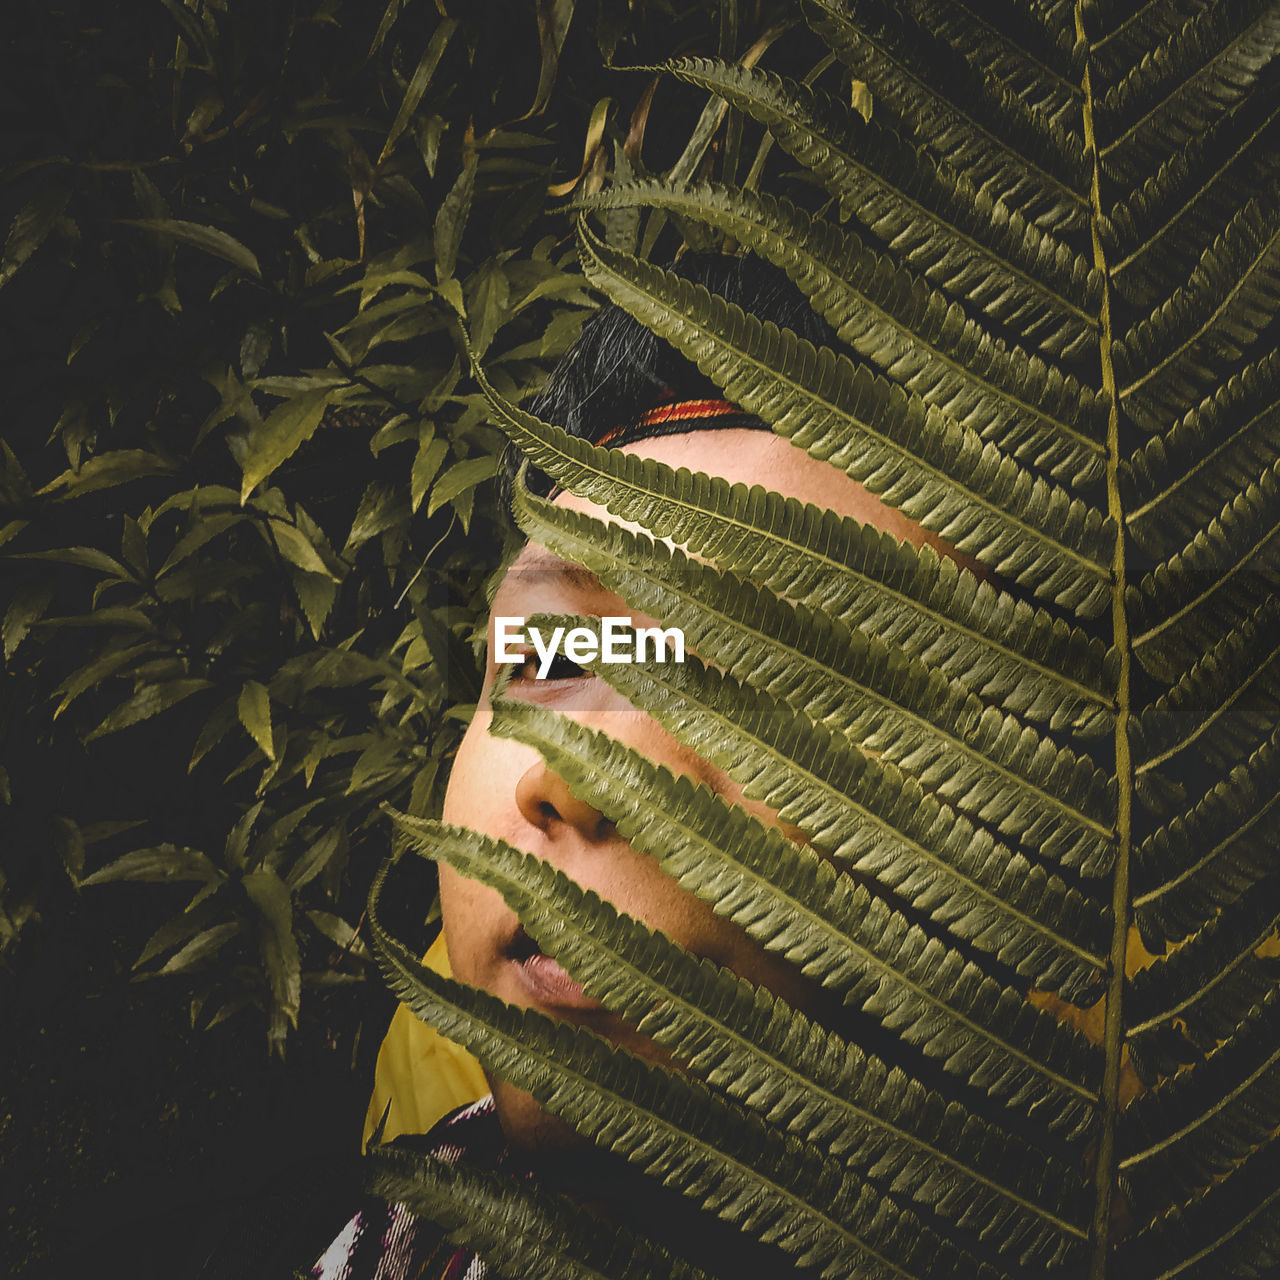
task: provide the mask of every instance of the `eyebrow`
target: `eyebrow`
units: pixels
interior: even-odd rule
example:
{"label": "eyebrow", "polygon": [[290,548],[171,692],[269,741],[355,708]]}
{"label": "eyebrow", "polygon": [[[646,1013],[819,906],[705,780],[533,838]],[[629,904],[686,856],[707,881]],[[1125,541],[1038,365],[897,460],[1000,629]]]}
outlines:
{"label": "eyebrow", "polygon": [[571,586],[583,591],[592,591],[600,589],[600,583],[596,575],[582,566],[562,558],[538,544],[529,543],[517,556],[508,569],[508,573],[529,571],[554,574]]}

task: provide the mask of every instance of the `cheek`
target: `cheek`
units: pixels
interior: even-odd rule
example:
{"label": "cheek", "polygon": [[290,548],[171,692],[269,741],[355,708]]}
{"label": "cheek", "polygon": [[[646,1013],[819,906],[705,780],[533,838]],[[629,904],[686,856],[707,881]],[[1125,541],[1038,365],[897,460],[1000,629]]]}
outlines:
{"label": "cheek", "polygon": [[510,740],[491,737],[487,731],[493,715],[487,701],[483,699],[459,746],[446,787],[442,815],[445,822],[469,827],[488,835],[510,839],[518,813],[515,803],[516,786],[521,776],[538,757],[532,750]]}
{"label": "cheek", "polygon": [[[442,820],[497,837],[510,836],[510,816],[503,810],[502,799],[514,793],[513,770],[519,769],[518,745],[491,738],[486,731],[492,715],[486,701],[481,703],[460,745],[447,786],[442,813]],[[487,967],[491,960],[495,939],[512,929],[513,916],[499,893],[441,863],[439,867],[440,904],[445,938],[451,969],[458,980],[477,986],[487,986]]]}
{"label": "cheek", "polygon": [[514,927],[514,917],[498,892],[463,876],[443,863],[439,868],[440,903],[443,928],[450,966],[455,978],[471,985],[489,987],[487,968],[493,961],[496,943],[505,930],[509,933]]}
{"label": "cheek", "polygon": [[460,743],[453,763],[445,793],[442,815],[444,821],[465,825],[473,825],[470,813],[475,804],[476,777],[482,773],[486,748],[495,744],[487,732],[491,711],[486,699],[482,698]]}

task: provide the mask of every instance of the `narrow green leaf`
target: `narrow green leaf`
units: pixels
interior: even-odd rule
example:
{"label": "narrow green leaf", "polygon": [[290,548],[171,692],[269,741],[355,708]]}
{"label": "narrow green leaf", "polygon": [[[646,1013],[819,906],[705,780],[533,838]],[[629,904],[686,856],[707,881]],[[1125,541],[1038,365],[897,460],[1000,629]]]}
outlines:
{"label": "narrow green leaf", "polygon": [[411,509],[415,514],[448,453],[448,440],[435,438],[434,428],[427,424],[424,428],[412,467],[410,478]]}
{"label": "narrow green leaf", "polygon": [[[377,162],[380,167],[393,150],[397,141],[411,120],[428,88],[450,39],[459,26],[458,19],[445,18],[435,29],[409,83],[397,114],[385,141]],[[374,42],[374,49],[379,45],[383,31],[381,26]],[[386,14],[382,22],[386,23]]]}
{"label": "narrow green leaf", "polygon": [[372,959],[370,952],[351,925],[339,916],[329,912],[314,909],[306,911],[306,917],[324,937],[342,949],[344,953],[353,955],[362,960],[368,961]]}
{"label": "narrow green leaf", "polygon": [[309,574],[321,575],[331,580],[336,580],[335,576],[320,554],[312,540],[297,526],[283,521],[274,520],[269,523],[278,548],[287,561]]}
{"label": "narrow green leaf", "polygon": [[210,928],[198,934],[166,961],[158,972],[168,975],[189,971],[202,966],[213,958],[230,940],[241,932],[241,924],[232,920]]}
{"label": "narrow green leaf", "polygon": [[541,48],[541,64],[534,102],[524,118],[540,115],[548,103],[557,78],[560,58],[576,5],[576,0],[534,0]]}
{"label": "narrow green leaf", "polygon": [[288,886],[273,871],[257,870],[245,876],[241,883],[245,892],[257,911],[256,929],[260,953],[266,972],[272,1003],[273,1016],[269,1035],[274,1048],[282,1049],[286,1031],[280,1019],[287,1020],[289,1025],[296,1026],[301,996],[301,968],[297,941],[294,933],[292,899]]}
{"label": "narrow green leaf", "polygon": [[453,277],[459,251],[470,212],[478,165],[478,154],[473,152],[467,159],[462,170],[438,211],[434,223],[433,234],[435,254],[435,272],[437,281],[443,282]]}
{"label": "narrow green leaf", "polygon": [[198,850],[168,844],[132,851],[83,879],[82,884],[86,886],[119,881],[154,883],[168,883],[188,881],[203,883],[219,883],[223,878],[222,872],[207,856]]}
{"label": "narrow green leaf", "polygon": [[369,50],[369,57],[372,58],[382,46],[386,38],[399,16],[406,0],[389,0],[380,20]]}
{"label": "narrow green leaf", "polygon": [[136,581],[134,575],[119,561],[99,549],[86,546],[73,546],[41,552],[25,553],[15,558],[68,564],[88,568],[127,581]]}
{"label": "narrow green leaf", "polygon": [[6,285],[39,248],[47,237],[69,201],[72,189],[60,182],[52,182],[19,211],[10,227],[0,262],[0,288]]}
{"label": "narrow green leaf", "polygon": [[176,567],[216,537],[244,521],[244,515],[239,511],[233,512],[193,515],[191,527],[173,548],[155,574],[157,580]]}
{"label": "narrow green leaf", "polygon": [[319,640],[323,632],[327,620],[337,599],[338,587],[331,574],[326,571],[324,575],[300,571],[292,575],[294,589],[314,639]]}
{"label": "narrow green leaf", "polygon": [[158,684],[144,683],[134,695],[118,706],[86,737],[87,741],[130,727],[169,709],[194,694],[213,687],[213,682],[203,678],[188,678]]}
{"label": "narrow green leaf", "polygon": [[150,451],[139,449],[128,449],[107,452],[88,459],[77,468],[66,470],[40,490],[41,494],[60,492],[59,499],[75,498],[142,478],[168,474],[176,468],[174,462]]}
{"label": "narrow green leaf", "polygon": [[260,264],[252,251],[228,233],[211,226],[174,218],[154,218],[150,219],[123,219],[123,224],[151,232],[162,238],[170,238],[189,244],[203,252],[227,262],[258,278],[262,276]]}
{"label": "narrow green leaf", "polygon": [[322,871],[342,845],[343,833],[339,826],[334,826],[309,845],[293,864],[285,878],[285,882],[291,890],[295,890],[307,884]]}
{"label": "narrow green leaf", "polygon": [[194,770],[207,753],[222,740],[234,726],[238,718],[234,699],[227,699],[214,710],[200,731],[197,737],[188,766],[188,772]]}
{"label": "narrow green leaf", "polygon": [[482,456],[461,461],[448,468],[439,478],[432,487],[426,514],[431,515],[443,505],[469,489],[473,489],[494,475],[498,467],[498,459],[494,456]]}
{"label": "narrow green leaf", "polygon": [[321,422],[333,392],[326,388],[313,390],[284,401],[256,428],[250,437],[245,455],[241,463],[243,475],[240,499],[242,506],[257,486],[271,474],[314,434]]}
{"label": "narrow green leaf", "polygon": [[100,685],[126,665],[134,663],[144,655],[155,652],[151,644],[144,643],[110,648],[96,657],[93,661],[71,673],[58,688],[57,692],[62,693],[63,698],[54,712],[55,720],[76,699],[93,687]]}
{"label": "narrow green leaf", "polygon": [[161,0],[162,4],[176,25],[182,38],[192,51],[202,58],[207,57],[208,49],[205,31],[192,9],[179,0]]}
{"label": "narrow green leaf", "polygon": [[53,595],[52,589],[49,585],[35,584],[23,588],[13,596],[5,612],[0,634],[3,645],[4,660],[9,661],[30,631],[32,625],[42,617]]}
{"label": "narrow green leaf", "polygon": [[214,894],[187,906],[183,911],[169,919],[155,931],[133,965],[134,970],[174,947],[179,945],[211,926],[221,912],[221,905]]}
{"label": "narrow green leaf", "polygon": [[269,693],[266,687],[256,680],[249,680],[244,684],[237,703],[238,715],[242,725],[269,760],[275,761]]}

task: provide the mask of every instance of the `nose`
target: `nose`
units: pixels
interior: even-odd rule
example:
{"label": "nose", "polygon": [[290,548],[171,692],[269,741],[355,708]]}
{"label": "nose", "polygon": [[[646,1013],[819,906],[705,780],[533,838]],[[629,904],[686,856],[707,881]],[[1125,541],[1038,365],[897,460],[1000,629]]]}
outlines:
{"label": "nose", "polygon": [[545,761],[540,758],[524,772],[517,782],[515,796],[517,808],[524,819],[549,837],[553,837],[559,832],[572,831],[588,842],[600,842],[613,831],[612,823],[597,809],[575,797],[561,777],[548,767]]}

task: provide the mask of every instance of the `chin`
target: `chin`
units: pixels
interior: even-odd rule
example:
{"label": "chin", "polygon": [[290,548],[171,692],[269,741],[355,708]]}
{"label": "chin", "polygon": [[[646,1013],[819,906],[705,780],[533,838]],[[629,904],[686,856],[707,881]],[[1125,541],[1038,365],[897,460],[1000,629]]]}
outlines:
{"label": "chin", "polygon": [[[554,1162],[557,1155],[570,1152],[579,1157],[596,1149],[591,1141],[577,1133],[568,1122],[545,1111],[532,1094],[486,1071],[498,1117],[509,1146],[530,1155],[536,1154],[542,1162]],[[685,1070],[670,1051],[612,1015],[605,1015],[606,1025],[590,1025],[591,1019],[567,1019],[606,1038],[616,1046],[629,1051],[650,1064]]]}
{"label": "chin", "polygon": [[489,1076],[496,1111],[508,1144],[526,1154],[553,1155],[557,1153],[580,1152],[590,1148],[590,1142],[577,1133],[564,1121],[545,1112],[532,1095],[505,1081]]}

